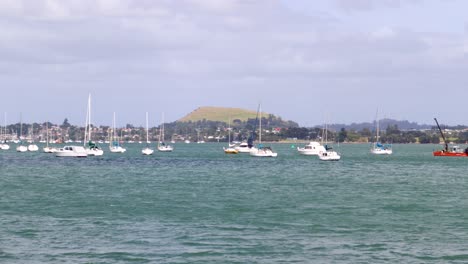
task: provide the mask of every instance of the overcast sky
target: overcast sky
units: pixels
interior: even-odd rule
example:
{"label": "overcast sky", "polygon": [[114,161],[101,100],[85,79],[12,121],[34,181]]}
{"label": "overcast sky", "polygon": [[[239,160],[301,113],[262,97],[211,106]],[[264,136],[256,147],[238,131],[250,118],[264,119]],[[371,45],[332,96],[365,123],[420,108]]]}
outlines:
{"label": "overcast sky", "polygon": [[322,124],[326,115],[331,123],[373,121],[377,107],[381,116],[432,124],[434,117],[447,124],[468,124],[468,15],[468,1],[459,0],[195,0],[0,0],[0,112],[8,112],[9,123],[18,122],[21,111],[25,122],[48,120],[61,123],[66,116],[72,124],[84,125],[88,92],[93,96],[93,118],[96,123],[110,125],[115,110],[118,125],[129,123],[137,125],[144,124],[145,112],[149,111],[152,124],[159,124],[161,112],[165,112],[167,123],[176,120],[200,106],[240,107],[255,110],[260,100],[263,110],[297,122],[304,126]]}

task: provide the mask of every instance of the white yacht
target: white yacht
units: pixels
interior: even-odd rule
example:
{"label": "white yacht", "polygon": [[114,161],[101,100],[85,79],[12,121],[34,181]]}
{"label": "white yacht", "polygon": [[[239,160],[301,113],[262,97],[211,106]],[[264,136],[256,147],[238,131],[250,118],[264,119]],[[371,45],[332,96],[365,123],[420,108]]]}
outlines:
{"label": "white yacht", "polygon": [[320,152],[322,152],[326,151],[325,147],[318,142],[314,141],[310,142],[306,145],[303,147],[297,147],[297,151],[302,155],[319,155]]}
{"label": "white yacht", "polygon": [[89,94],[88,100],[88,104],[86,120],[85,132],[84,141],[84,146],[86,151],[89,156],[102,156],[104,152],[97,144],[92,141],[92,136],[91,115],[91,94]]}
{"label": "white yacht", "polygon": [[127,150],[121,146],[119,140],[119,139],[116,133],[116,129],[115,112],[113,114],[113,120],[112,133],[110,134],[109,147],[110,152],[115,153],[123,153]]}
{"label": "white yacht", "polygon": [[148,125],[148,112],[146,112],[146,141],[147,143],[145,148],[143,149],[142,150],[142,154],[145,155],[152,155],[154,151],[154,150],[149,147],[149,143],[150,145],[148,138],[149,140]]}
{"label": "white yacht", "polygon": [[258,143],[256,148],[252,147],[249,152],[250,156],[259,157],[277,157],[278,154],[272,150],[272,148],[268,146],[263,146],[261,142],[262,136],[262,121],[261,106],[260,104],[258,108],[259,120],[259,138]]}
{"label": "white yacht", "polygon": [[88,156],[88,152],[87,151],[84,147],[80,146],[65,146],[62,148],[60,148],[55,151],[55,152],[56,157],[86,157]]}
{"label": "white yacht", "polygon": [[162,115],[162,123],[160,131],[159,139],[157,149],[161,152],[171,152],[173,151],[173,147],[172,146],[167,144],[164,142],[165,138],[165,133],[164,118],[164,112]]}

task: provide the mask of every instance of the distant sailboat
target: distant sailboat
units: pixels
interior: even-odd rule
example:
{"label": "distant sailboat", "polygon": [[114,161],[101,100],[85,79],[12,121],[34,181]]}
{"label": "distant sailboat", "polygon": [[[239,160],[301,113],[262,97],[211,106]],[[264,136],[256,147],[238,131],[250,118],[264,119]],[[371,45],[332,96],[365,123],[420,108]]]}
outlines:
{"label": "distant sailboat", "polygon": [[230,119],[229,117],[228,124],[228,146],[227,148],[223,147],[224,152],[227,154],[237,154],[240,152],[236,149],[235,149],[233,145],[231,145],[231,130],[230,123]]}
{"label": "distant sailboat", "polygon": [[379,136],[380,129],[378,115],[378,111],[377,109],[376,118],[376,135],[375,140],[372,145],[370,151],[372,154],[381,155],[388,155],[392,154],[392,148],[391,144],[382,144],[379,140]]}
{"label": "distant sailboat", "polygon": [[149,140],[148,123],[148,112],[146,112],[146,141],[147,143],[145,148],[143,149],[142,150],[142,154],[145,155],[152,155],[154,151],[153,149],[149,148],[149,143],[148,145]]}
{"label": "distant sailboat", "polygon": [[46,122],[46,145],[43,149],[44,152],[47,153],[52,153],[56,152],[56,148],[50,147],[49,144],[50,138],[49,140],[49,135],[48,122]]}
{"label": "distant sailboat", "polygon": [[28,148],[28,151],[33,152],[35,152],[39,150],[39,147],[35,144],[34,143],[34,126],[35,125],[31,124],[31,133],[30,131],[31,144],[29,144],[27,148]]}
{"label": "distant sailboat", "polygon": [[89,94],[86,121],[85,131],[84,140],[84,148],[86,149],[87,155],[92,156],[102,156],[104,152],[97,144],[92,141],[92,135],[91,114],[91,94]]}
{"label": "distant sailboat", "polygon": [[325,151],[320,151],[318,157],[319,155],[319,159],[323,161],[337,161],[341,159],[341,157],[339,153],[335,151],[334,151],[332,147],[328,145],[328,126],[329,125],[325,124],[323,131],[322,139],[325,138],[325,143],[324,148],[325,146]]}
{"label": "distant sailboat", "polygon": [[110,152],[115,153],[123,153],[127,150],[121,146],[117,134],[116,130],[115,111],[113,114],[113,121],[111,137],[109,141],[110,142],[109,145]]}
{"label": "distant sailboat", "polygon": [[20,145],[16,147],[16,151],[19,152],[27,152],[28,148],[27,147],[23,145],[22,130],[22,115],[20,112],[20,126],[19,143]]}
{"label": "distant sailboat", "polygon": [[173,147],[171,145],[167,145],[165,142],[165,134],[164,127],[165,129],[164,122],[164,112],[162,115],[162,122],[158,144],[158,151],[163,152],[171,152],[173,151]]}
{"label": "distant sailboat", "polygon": [[261,105],[259,104],[257,115],[258,116],[259,114],[259,138],[258,142],[257,147],[251,147],[250,155],[256,157],[277,157],[278,154],[272,150],[272,148],[268,146],[263,146],[261,141],[262,137],[262,122]]}
{"label": "distant sailboat", "polygon": [[4,124],[3,129],[0,130],[0,133],[2,137],[0,144],[0,149],[3,150],[9,150],[10,148],[9,144],[7,144],[7,134],[6,115],[6,111],[4,114]]}

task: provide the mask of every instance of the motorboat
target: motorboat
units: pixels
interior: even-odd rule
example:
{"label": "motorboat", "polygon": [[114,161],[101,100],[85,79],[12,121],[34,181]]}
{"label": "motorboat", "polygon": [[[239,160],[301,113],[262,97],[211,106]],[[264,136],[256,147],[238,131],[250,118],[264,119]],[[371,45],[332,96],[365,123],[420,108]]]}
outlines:
{"label": "motorboat", "polygon": [[433,156],[455,157],[468,157],[468,148],[464,149],[464,150],[458,146],[453,146],[449,148],[449,147],[444,134],[436,118],[434,118],[440,133],[444,142],[444,149],[442,150],[437,150],[433,152]]}
{"label": "motorboat", "polygon": [[238,150],[232,147],[228,147],[226,148],[224,147],[223,149],[225,154],[238,154],[239,152]]}
{"label": "motorboat", "polygon": [[55,151],[55,152],[56,157],[86,157],[88,156],[88,152],[87,151],[84,147],[80,146],[65,146],[62,148],[60,148]]}
{"label": "motorboat", "polygon": [[318,142],[314,141],[310,142],[308,144],[303,147],[297,147],[297,151],[302,155],[319,155],[320,152],[322,152],[326,151],[325,147]]}

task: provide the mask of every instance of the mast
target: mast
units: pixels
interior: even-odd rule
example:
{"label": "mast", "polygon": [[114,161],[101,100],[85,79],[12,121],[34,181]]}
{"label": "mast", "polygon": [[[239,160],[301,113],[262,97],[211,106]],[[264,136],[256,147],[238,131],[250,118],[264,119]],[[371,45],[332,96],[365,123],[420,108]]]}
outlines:
{"label": "mast", "polygon": [[91,94],[89,94],[88,103],[88,115],[89,125],[88,134],[89,132],[88,136],[88,139],[91,143]]}
{"label": "mast", "polygon": [[250,148],[254,147],[253,146],[253,142],[255,139],[255,135],[256,127],[258,120],[260,105],[260,103],[258,106],[257,113],[255,121],[253,130],[250,133],[250,135],[247,141],[249,149]]}
{"label": "mast", "polygon": [[146,144],[148,144],[148,136],[149,138],[148,134],[149,136],[148,131],[148,112],[146,112]]}
{"label": "mast", "polygon": [[261,144],[262,132],[262,118],[261,109],[261,105],[259,105],[259,118],[260,116],[259,121],[259,144]]}
{"label": "mast", "polygon": [[85,129],[84,137],[83,146],[87,146],[86,145],[90,139],[90,137],[88,135],[89,127],[90,119],[89,121],[90,113],[89,115],[90,109],[90,100],[91,94],[89,94],[88,101],[86,116]]}
{"label": "mast", "polygon": [[434,119],[436,123],[440,133],[443,139],[445,147],[445,149],[444,147],[445,151],[448,151],[448,145],[446,141],[446,139],[436,118],[434,118]]}
{"label": "mast", "polygon": [[20,113],[20,134],[19,138],[21,145],[22,143],[22,138],[21,140],[22,134],[22,113]]}

